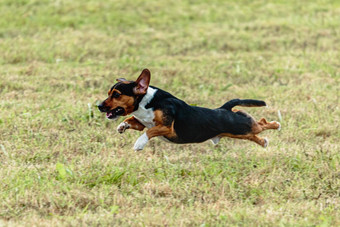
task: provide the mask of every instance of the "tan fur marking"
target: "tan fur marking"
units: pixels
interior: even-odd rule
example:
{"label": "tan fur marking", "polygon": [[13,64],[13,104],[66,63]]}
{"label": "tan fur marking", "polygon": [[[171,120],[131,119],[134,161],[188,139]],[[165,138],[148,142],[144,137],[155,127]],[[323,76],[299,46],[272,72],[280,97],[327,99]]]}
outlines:
{"label": "tan fur marking", "polygon": [[145,127],[145,126],[138,121],[134,116],[131,117],[126,119],[123,121],[130,125],[129,129],[135,129],[133,130],[143,131]]}
{"label": "tan fur marking", "polygon": [[263,131],[263,130],[262,126],[258,123],[254,121],[251,130],[252,128],[252,133],[255,134],[257,134]]}
{"label": "tan fur marking", "polygon": [[254,134],[239,135],[235,135],[228,133],[223,133],[218,135],[220,137],[227,137],[240,139],[244,139],[249,140],[255,142],[260,145],[264,147],[266,142],[264,141],[266,140]]}
{"label": "tan fur marking", "polygon": [[129,81],[124,78],[119,78],[115,80],[118,82],[120,82],[124,84],[129,84],[133,82],[131,81]]}
{"label": "tan fur marking", "polygon": [[254,123],[252,127],[252,132],[255,134],[257,134],[265,130],[270,129],[278,129],[280,127],[279,123],[275,122],[276,121],[268,122],[265,118],[261,118],[258,122],[254,122]]}
{"label": "tan fur marking", "polygon": [[171,134],[170,132],[169,136],[166,137],[170,138],[176,138],[177,136],[177,135],[174,128],[174,121],[172,121],[171,128]]}
{"label": "tan fur marking", "polygon": [[[134,102],[134,98],[133,97],[121,94],[118,98],[110,98],[110,97],[104,101],[105,106],[111,107],[110,108],[110,110],[120,107],[124,108],[125,110],[124,116],[129,114],[133,112],[134,106],[133,107]],[[114,90],[110,93],[112,94],[115,90],[116,91],[119,93],[121,93],[117,90],[113,89]]]}
{"label": "tan fur marking", "polygon": [[260,145],[264,147],[268,146],[267,145],[267,141],[263,138],[260,137],[256,135],[264,130],[269,129],[277,129],[280,127],[279,123],[275,122],[276,121],[271,122],[267,122],[265,118],[261,118],[260,121],[256,122],[254,119],[251,129],[252,130],[249,134],[243,135],[235,135],[228,133],[224,133],[217,135],[220,137],[227,137],[240,139],[244,139],[249,140],[255,142]]}
{"label": "tan fur marking", "polygon": [[116,89],[111,89],[113,90],[109,90],[108,95],[110,96],[115,92],[119,93],[120,94],[122,93],[120,91]]}
{"label": "tan fur marking", "polygon": [[174,122],[173,120],[170,126],[165,126],[164,123],[164,118],[163,113],[161,110],[157,110],[155,111],[154,112],[154,116],[155,114],[154,121],[156,126],[149,129],[148,129],[146,133],[149,139],[150,139],[157,136],[164,136],[168,138],[173,138],[177,137],[177,136],[174,129]]}
{"label": "tan fur marking", "polygon": [[280,126],[278,122],[274,121],[270,122],[267,122],[262,126],[263,130],[270,129],[278,129]]}
{"label": "tan fur marking", "polygon": [[154,110],[154,114],[155,118],[154,116],[154,121],[156,125],[163,125],[163,120],[164,122],[163,116],[163,112],[160,110],[156,110],[155,112]]}
{"label": "tan fur marking", "polygon": [[149,129],[148,129],[146,133],[149,139],[153,138],[154,137],[160,136],[164,136],[168,138],[172,138],[176,137],[176,135],[174,131],[173,125],[173,123],[171,127],[169,127],[161,125],[156,126]]}

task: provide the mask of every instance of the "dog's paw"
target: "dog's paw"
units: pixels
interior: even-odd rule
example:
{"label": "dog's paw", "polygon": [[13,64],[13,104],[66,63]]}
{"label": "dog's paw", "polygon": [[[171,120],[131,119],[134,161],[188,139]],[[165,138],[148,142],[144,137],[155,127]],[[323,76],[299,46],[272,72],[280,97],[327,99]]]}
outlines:
{"label": "dog's paw", "polygon": [[143,135],[139,137],[135,143],[134,147],[132,148],[136,151],[143,150],[143,149],[148,142],[149,140],[147,135],[146,134],[145,132]]}
{"label": "dog's paw", "polygon": [[269,144],[269,140],[266,138],[264,138],[264,143],[263,147],[266,148]]}
{"label": "dog's paw", "polygon": [[117,132],[120,133],[124,133],[126,129],[127,129],[131,126],[129,124],[125,122],[121,122],[118,126],[117,128]]}
{"label": "dog's paw", "polygon": [[217,136],[215,137],[214,137],[210,139],[213,144],[213,145],[217,145],[219,143],[220,139],[221,138]]}
{"label": "dog's paw", "polygon": [[281,125],[278,121],[277,124],[279,125],[277,129],[279,132],[281,129]]}

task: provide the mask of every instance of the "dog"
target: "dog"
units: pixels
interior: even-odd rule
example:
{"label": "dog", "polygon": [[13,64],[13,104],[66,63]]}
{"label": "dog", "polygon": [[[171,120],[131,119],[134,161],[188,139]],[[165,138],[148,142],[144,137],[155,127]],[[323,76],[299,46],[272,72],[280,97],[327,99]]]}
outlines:
{"label": "dog", "polygon": [[98,107],[101,112],[105,112],[108,119],[115,120],[121,116],[133,115],[118,125],[117,131],[122,134],[128,129],[143,131],[146,126],[147,131],[140,136],[135,143],[134,150],[142,150],[151,138],[156,137],[161,137],[167,141],[179,144],[194,143],[200,143],[210,139],[216,145],[222,137],[227,137],[250,140],[264,147],[268,147],[268,139],[259,137],[257,134],[265,130],[270,129],[280,130],[281,126],[280,123],[275,121],[269,122],[264,118],[258,121],[244,111],[232,109],[234,106],[255,107],[267,106],[264,101],[249,99],[234,99],[227,102],[217,109],[211,109],[189,105],[171,94],[156,87],[149,85],[151,74],[148,69],[144,69],[136,81],[129,81],[123,78],[117,79],[117,83],[108,91],[108,98],[103,101]]}

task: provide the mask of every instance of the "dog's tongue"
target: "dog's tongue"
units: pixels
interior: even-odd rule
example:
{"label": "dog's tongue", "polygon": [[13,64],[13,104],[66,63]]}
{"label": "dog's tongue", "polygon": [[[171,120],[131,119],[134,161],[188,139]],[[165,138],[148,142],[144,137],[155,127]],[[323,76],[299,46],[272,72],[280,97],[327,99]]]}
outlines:
{"label": "dog's tongue", "polygon": [[107,113],[106,114],[107,118],[108,118],[112,116],[112,114],[113,113],[109,112]]}

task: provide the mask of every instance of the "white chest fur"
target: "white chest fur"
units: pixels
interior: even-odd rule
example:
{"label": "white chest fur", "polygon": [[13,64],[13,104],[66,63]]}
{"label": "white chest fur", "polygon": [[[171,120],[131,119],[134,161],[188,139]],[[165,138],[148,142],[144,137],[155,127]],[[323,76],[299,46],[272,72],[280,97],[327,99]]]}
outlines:
{"label": "white chest fur", "polygon": [[153,121],[155,116],[153,111],[152,108],[146,109],[145,106],[153,99],[155,92],[156,94],[157,89],[156,89],[149,87],[146,94],[143,98],[139,104],[138,109],[131,114],[141,123],[148,128],[154,127],[155,125],[154,121]]}

